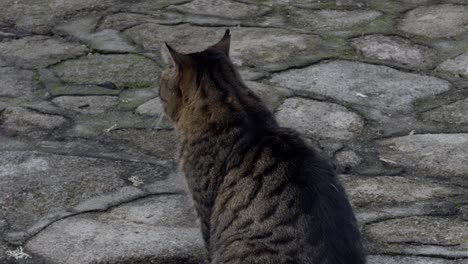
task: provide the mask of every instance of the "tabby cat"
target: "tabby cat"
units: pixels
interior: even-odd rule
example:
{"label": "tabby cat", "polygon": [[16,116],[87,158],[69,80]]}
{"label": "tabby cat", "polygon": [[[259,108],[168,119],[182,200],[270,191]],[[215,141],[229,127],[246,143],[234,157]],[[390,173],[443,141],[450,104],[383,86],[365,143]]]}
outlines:
{"label": "tabby cat", "polygon": [[229,58],[230,34],[228,29],[223,38],[216,44],[201,52],[181,54],[166,44],[163,54],[168,65],[161,75],[160,96],[166,114],[174,124],[179,140],[181,166],[192,194],[197,212],[200,218],[203,237],[208,251],[208,264],[245,264],[250,263],[273,264],[360,264],[365,262],[357,224],[344,190],[337,180],[333,168],[302,140],[298,133],[290,129],[279,127],[273,115],[264,104],[243,82]]}

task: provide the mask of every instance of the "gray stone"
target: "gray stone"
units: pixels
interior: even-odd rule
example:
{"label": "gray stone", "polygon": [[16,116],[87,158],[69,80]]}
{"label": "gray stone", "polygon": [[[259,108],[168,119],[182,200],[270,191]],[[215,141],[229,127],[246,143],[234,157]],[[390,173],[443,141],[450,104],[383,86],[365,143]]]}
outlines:
{"label": "gray stone", "polygon": [[[232,30],[232,41],[230,54],[233,62],[239,66],[255,66],[269,70],[285,68],[291,65],[301,65],[306,62],[319,59],[330,55],[332,50],[336,48],[331,45],[327,45],[319,36],[315,35],[294,33],[288,30],[265,28],[237,28]],[[166,41],[170,44],[177,50],[183,52],[193,52],[203,50],[215,43],[221,38],[226,28],[196,27],[188,25],[166,26],[151,24],[144,24],[125,31],[135,42],[143,46],[145,50],[155,51],[159,52],[162,43]]]}
{"label": "gray stone", "polygon": [[256,95],[259,96],[269,109],[274,112],[283,102],[285,98],[291,96],[292,92],[290,90],[258,82],[247,81],[246,84],[251,90],[253,90]]}
{"label": "gray stone", "polygon": [[156,93],[155,89],[151,89],[145,88],[147,89],[132,89],[123,91],[120,95],[120,98],[119,109],[126,111],[130,111],[134,109],[148,101],[157,96],[157,91]]}
{"label": "gray stone", "polygon": [[446,37],[452,37],[467,31],[465,24],[468,23],[468,7],[459,5],[452,5],[448,4],[446,5],[426,6],[422,6],[412,10],[410,12],[406,13],[399,26],[399,29],[406,32],[431,38]]}
{"label": "gray stone", "polygon": [[294,24],[298,26],[312,28],[313,30],[325,32],[327,31],[347,28],[372,21],[381,16],[383,14],[379,11],[367,10],[354,10],[350,11],[330,10],[321,10],[313,11],[301,8],[293,10],[293,16]]}
{"label": "gray stone", "polygon": [[45,114],[38,112],[19,107],[9,107],[3,111],[0,117],[1,123],[0,127],[4,130],[6,130],[8,134],[13,135],[19,134],[26,135],[34,137],[38,137],[43,136],[64,125],[67,121],[63,116]]}
{"label": "gray stone", "polygon": [[332,61],[299,69],[293,69],[273,75],[271,82],[275,84],[310,94],[317,94],[353,104],[370,118],[382,122],[391,121],[396,116],[411,113],[414,100],[447,91],[451,88],[449,82],[430,76],[425,76],[399,71],[388,67],[348,61]]}
{"label": "gray stone", "polygon": [[385,206],[379,205],[375,207],[371,208],[365,208],[359,209],[355,212],[358,222],[362,225],[369,223],[390,219],[413,216],[453,216],[457,214],[458,210],[454,203],[448,202],[437,202],[428,201],[424,202],[418,202],[409,204],[391,205]]}
{"label": "gray stone", "polygon": [[191,2],[191,0],[169,0],[161,1],[147,0],[143,0],[131,4],[125,7],[124,6],[124,10],[140,13],[144,13],[153,15],[162,9],[172,5],[178,5],[186,3]]}
{"label": "gray stone", "polygon": [[16,40],[8,41],[0,43],[0,57],[12,64],[26,68],[41,68],[67,59],[76,57],[85,54],[87,50],[86,46],[77,44],[68,43],[62,40],[43,36],[33,36]]}
{"label": "gray stone", "polygon": [[121,13],[111,14],[102,19],[102,20],[99,24],[98,30],[114,29],[115,30],[121,31],[132,27],[138,25],[145,23],[152,23],[163,22],[153,16],[160,15],[163,19],[161,20],[168,22],[179,23],[183,21],[180,19],[181,15],[173,15],[176,17],[172,18],[172,13],[168,12],[160,12],[160,11],[155,14],[150,15],[152,16],[147,15],[132,13]]}
{"label": "gray stone", "polygon": [[105,52],[135,52],[138,50],[130,44],[125,38],[121,36],[117,30],[111,29],[105,29],[105,30],[94,33],[86,37],[86,39],[92,49]]}
{"label": "gray stone", "polygon": [[349,170],[359,165],[363,160],[357,153],[351,150],[343,150],[336,153],[335,158],[339,170]]}
{"label": "gray stone", "polygon": [[164,110],[161,101],[159,97],[152,99],[141,105],[136,108],[136,113],[143,115],[154,116],[162,114],[164,114]]}
{"label": "gray stone", "polygon": [[109,112],[100,114],[81,116],[76,116],[74,126],[65,133],[70,136],[77,137],[91,138],[100,135],[106,134],[116,129],[135,128],[142,129],[144,128],[149,129],[153,127],[155,123],[154,118],[147,117],[129,112]]}
{"label": "gray stone", "polygon": [[[441,64],[438,66],[437,70],[444,72],[447,72],[453,75],[468,78],[468,52],[451,59],[445,61]],[[467,17],[468,15],[468,8],[467,10]],[[468,20],[467,18],[467,22],[468,24]]]}
{"label": "gray stone", "polygon": [[129,142],[146,152],[148,152],[152,155],[158,157],[162,159],[176,159],[177,147],[178,142],[174,131],[170,131],[164,130],[160,131],[136,129],[120,129],[111,132],[111,136],[114,138],[124,140]]}
{"label": "gray stone", "polygon": [[89,16],[84,16],[72,19],[58,25],[54,29],[58,34],[72,36],[77,39],[84,40],[94,31],[99,20],[99,15],[87,15]]}
{"label": "gray stone", "polygon": [[437,53],[433,50],[425,46],[414,44],[409,40],[394,36],[374,35],[367,35],[369,36],[360,37],[352,39],[351,45],[360,52],[367,58],[407,67],[419,69],[426,69],[431,68],[434,64],[436,59]]}
{"label": "gray stone", "polygon": [[459,175],[463,178],[468,176],[468,153],[466,150],[468,147],[468,134],[422,134],[420,135],[412,135],[382,140],[378,142],[380,149],[380,157],[399,166],[403,166],[408,169],[410,173],[416,173],[431,176],[445,177],[448,180]]}
{"label": "gray stone", "polygon": [[0,2],[0,17],[1,17],[13,22],[18,28],[40,34],[44,34],[49,33],[52,26],[67,15],[81,11],[103,9],[114,6],[120,1],[116,0],[103,0],[97,2],[93,0],[73,1],[49,0],[26,0],[22,1],[12,0],[6,0]]}
{"label": "gray stone", "polygon": [[100,220],[110,220],[117,223],[131,223],[158,226],[175,227],[198,227],[196,214],[192,206],[192,202],[187,195],[174,194],[168,195],[161,194],[133,202],[124,204],[110,210],[109,213],[101,214],[97,217]]}
{"label": "gray stone", "polygon": [[177,263],[198,264],[204,253],[203,244],[200,233],[199,228],[169,227],[130,223],[120,223],[116,221],[108,221],[96,220],[89,216],[69,218],[54,224],[27,243],[26,249],[41,256],[45,256],[50,260],[50,264],[68,263],[73,264],[110,263],[141,263],[145,262],[158,264]]}
{"label": "gray stone", "polygon": [[440,107],[423,113],[422,116],[423,120],[428,121],[433,121],[447,124],[451,126],[456,125],[468,125],[468,99],[465,99],[446,105]]}
{"label": "gray stone", "polygon": [[376,255],[372,255],[367,257],[367,263],[370,264],[462,264],[464,260],[460,261],[446,260],[445,259],[425,257],[400,256],[390,256]]}
{"label": "gray stone", "polygon": [[368,177],[345,175],[340,175],[340,180],[343,184],[348,194],[353,205],[357,207],[388,205],[399,203],[404,203],[431,200],[434,199],[445,199],[448,197],[462,194],[463,190],[454,187],[450,187],[430,181],[415,178],[396,176],[382,176]]}
{"label": "gray stone", "polygon": [[90,114],[101,113],[107,112],[117,106],[118,102],[118,97],[114,96],[61,96],[53,99],[52,102],[57,105],[63,108],[72,110],[77,112]]}
{"label": "gray stone", "polygon": [[[166,179],[169,172],[169,168],[144,162],[135,162],[63,155],[56,155],[30,151],[5,151],[0,153],[1,158],[0,175],[2,179],[0,183],[0,205],[3,209],[0,213],[0,218],[6,219],[10,224],[10,231],[27,231],[26,236],[46,225],[55,219],[69,215],[73,212],[80,212],[86,210],[106,209],[105,205],[111,204],[112,200],[122,202],[123,197],[129,196],[134,199],[134,195],[139,196],[143,193],[131,185],[129,180],[132,176],[140,178],[147,185]],[[9,237],[14,240],[20,239],[23,237],[10,232]],[[93,201],[91,207],[86,205],[88,200]],[[167,189],[161,189],[160,192],[167,192]]]}
{"label": "gray stone", "polygon": [[388,243],[417,243],[435,245],[458,245],[466,242],[468,238],[468,234],[466,231],[468,228],[468,223],[455,219],[450,218],[434,217],[415,216],[406,218],[392,219],[367,225],[364,229],[364,233],[373,239]]}
{"label": "gray stone", "polygon": [[268,8],[256,5],[250,5],[238,2],[231,1],[227,0],[195,0],[183,5],[179,5],[173,6],[168,9],[170,9],[193,14],[201,15],[216,16],[220,16],[232,19],[238,19],[254,17],[258,17],[263,15],[270,10]]}
{"label": "gray stone", "polygon": [[101,84],[110,82],[114,84],[119,88],[146,88],[158,83],[160,70],[158,66],[150,60],[141,56],[135,55],[90,55],[74,60],[70,60],[59,64],[53,67],[52,71],[63,81],[75,84]]}
{"label": "gray stone", "polygon": [[49,92],[51,96],[74,95],[74,96],[87,95],[91,96],[94,95],[118,95],[121,91],[119,90],[106,88],[94,85],[73,85],[63,84],[57,83],[59,84],[53,84],[49,85]]}
{"label": "gray stone", "polygon": [[4,68],[0,68],[0,97],[16,97],[20,96],[29,97],[32,95],[33,91],[39,88],[38,84],[35,80],[35,75],[33,71],[15,69],[15,68],[6,67]]}
{"label": "gray stone", "polygon": [[315,139],[349,140],[354,138],[361,130],[364,124],[362,120],[358,115],[347,110],[346,108],[336,104],[328,103],[305,99],[297,98],[288,98],[279,108],[276,114],[277,119],[280,125],[297,129],[300,132]]}

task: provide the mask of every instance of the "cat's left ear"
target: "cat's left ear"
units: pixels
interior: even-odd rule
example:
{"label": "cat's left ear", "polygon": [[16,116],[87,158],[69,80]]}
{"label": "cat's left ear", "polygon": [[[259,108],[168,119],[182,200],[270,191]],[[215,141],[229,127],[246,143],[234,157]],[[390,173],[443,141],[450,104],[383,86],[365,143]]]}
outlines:
{"label": "cat's left ear", "polygon": [[178,52],[168,44],[165,41],[164,44],[161,48],[161,55],[163,60],[165,64],[170,66],[173,67],[180,66],[184,65],[187,61],[187,55],[182,54]]}
{"label": "cat's left ear", "polygon": [[217,43],[210,47],[210,49],[213,49],[219,51],[223,53],[227,56],[229,56],[230,43],[231,39],[230,31],[228,28],[225,32],[225,33],[221,40]]}

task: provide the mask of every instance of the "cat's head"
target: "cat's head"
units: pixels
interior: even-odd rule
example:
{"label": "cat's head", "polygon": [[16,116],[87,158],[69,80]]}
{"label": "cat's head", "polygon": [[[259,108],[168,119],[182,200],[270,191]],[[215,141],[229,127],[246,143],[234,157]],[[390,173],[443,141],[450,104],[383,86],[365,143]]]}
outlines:
{"label": "cat's head", "polygon": [[[205,86],[210,77],[208,76],[213,69],[221,67],[228,68],[233,68],[232,64],[229,58],[229,52],[231,35],[228,29],[220,41],[201,52],[184,54],[177,51],[166,43],[162,48],[162,56],[166,66],[161,75],[160,88],[159,92],[165,113],[173,122],[178,122],[184,111],[191,107],[201,104],[213,103],[214,99],[220,92],[215,89],[209,90],[205,87],[199,87],[203,84]],[[231,74],[237,74],[235,71]]]}
{"label": "cat's head", "polygon": [[200,52],[185,54],[178,52],[167,44],[163,47],[162,54],[167,66],[161,75],[160,92],[160,97],[166,115],[175,123],[176,129],[187,134],[203,133],[203,129],[215,126],[228,126],[233,123],[274,125],[275,123],[269,111],[257,96],[245,86],[229,57],[229,53],[231,37],[229,30],[226,30],[224,36],[215,44]]}

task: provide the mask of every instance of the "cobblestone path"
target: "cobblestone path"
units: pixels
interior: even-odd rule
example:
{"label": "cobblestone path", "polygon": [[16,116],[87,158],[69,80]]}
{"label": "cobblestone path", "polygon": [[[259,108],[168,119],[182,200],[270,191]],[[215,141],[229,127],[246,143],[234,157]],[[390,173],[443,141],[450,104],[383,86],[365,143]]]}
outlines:
{"label": "cobblestone path", "polygon": [[157,91],[161,66],[159,47],[164,40],[184,52],[199,50],[219,39],[227,27],[232,31],[232,57],[246,83],[263,98],[283,125],[296,128],[326,156],[336,161],[340,175],[354,206],[365,240],[369,264],[468,264],[468,0],[115,0],[0,0],[0,263],[61,264],[122,263],[197,263],[203,248],[196,220],[175,160],[175,135],[167,119],[163,119],[157,130],[155,124],[162,110]]}

